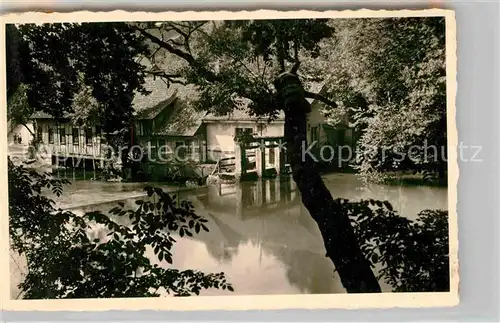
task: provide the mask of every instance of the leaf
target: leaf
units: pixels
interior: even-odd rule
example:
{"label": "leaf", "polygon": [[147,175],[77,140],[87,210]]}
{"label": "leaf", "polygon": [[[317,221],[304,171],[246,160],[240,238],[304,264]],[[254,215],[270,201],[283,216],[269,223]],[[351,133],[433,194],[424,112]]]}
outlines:
{"label": "leaf", "polygon": [[228,285],[227,288],[229,291],[234,292],[234,288],[230,285]]}
{"label": "leaf", "polygon": [[159,196],[163,196],[164,195],[164,191],[160,188],[156,188],[158,187],[154,188],[154,192]]}

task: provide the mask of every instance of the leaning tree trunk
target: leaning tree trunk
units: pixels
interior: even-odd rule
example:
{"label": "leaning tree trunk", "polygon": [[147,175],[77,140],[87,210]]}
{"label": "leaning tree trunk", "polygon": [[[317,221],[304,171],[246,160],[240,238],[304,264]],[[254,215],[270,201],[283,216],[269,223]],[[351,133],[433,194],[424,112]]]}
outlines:
{"label": "leaning tree trunk", "polygon": [[381,292],[379,284],[360,248],[347,214],[343,214],[324,183],[315,165],[315,161],[308,155],[304,153],[307,147],[307,126],[306,115],[311,108],[304,95],[304,89],[297,76],[291,73],[283,73],[276,79],[275,86],[278,92],[278,100],[280,107],[285,113],[285,141],[293,178],[301,194],[302,202],[312,217],[316,222],[321,232],[328,257],[331,259],[340,277],[342,284],[348,293],[366,293]]}

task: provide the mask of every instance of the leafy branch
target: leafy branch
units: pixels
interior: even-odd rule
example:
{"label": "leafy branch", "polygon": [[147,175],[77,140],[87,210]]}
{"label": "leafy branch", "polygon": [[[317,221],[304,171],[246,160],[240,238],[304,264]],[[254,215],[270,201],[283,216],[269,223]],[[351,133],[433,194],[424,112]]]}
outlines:
{"label": "leafy branch", "polygon": [[50,298],[154,297],[167,295],[186,296],[200,293],[202,289],[217,288],[233,291],[232,285],[228,283],[223,273],[205,273],[193,270],[180,271],[172,267],[173,259],[172,249],[177,240],[173,236],[188,237],[209,230],[208,220],[194,213],[193,205],[187,201],[179,201],[159,188],[145,187],[148,198],[137,202],[137,209],[126,209],[124,203],[119,203],[106,214],[99,212],[91,212],[81,215],[55,208],[54,201],[45,196],[47,188],[59,197],[68,181],[52,179],[49,174],[41,174],[13,164],[9,161],[9,180],[10,236],[12,249],[27,260],[27,273],[19,287],[24,298],[33,299]]}

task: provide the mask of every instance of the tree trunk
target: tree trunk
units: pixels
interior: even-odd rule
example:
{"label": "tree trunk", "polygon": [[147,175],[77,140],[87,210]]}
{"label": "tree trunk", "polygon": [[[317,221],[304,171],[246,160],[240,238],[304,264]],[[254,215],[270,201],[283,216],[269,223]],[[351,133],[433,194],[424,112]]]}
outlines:
{"label": "tree trunk", "polygon": [[278,101],[280,106],[285,112],[285,140],[289,161],[291,165],[293,178],[301,194],[302,202],[318,226],[322,235],[327,254],[333,263],[344,287],[348,293],[366,293],[381,292],[379,284],[360,248],[347,214],[342,214],[337,206],[338,202],[333,199],[331,194],[325,185],[316,167],[314,160],[307,153],[307,124],[306,117],[311,108],[304,95],[304,90],[298,79],[294,74],[284,73],[277,78],[275,85],[278,92]]}

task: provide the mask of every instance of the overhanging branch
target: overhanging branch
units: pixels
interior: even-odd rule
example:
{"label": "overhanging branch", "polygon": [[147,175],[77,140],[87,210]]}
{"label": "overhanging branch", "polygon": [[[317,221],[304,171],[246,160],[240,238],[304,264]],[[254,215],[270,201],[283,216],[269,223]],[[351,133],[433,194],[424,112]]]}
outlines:
{"label": "overhanging branch", "polygon": [[[226,81],[223,76],[217,74],[202,64],[190,53],[185,50],[180,49],[173,46],[165,40],[164,41],[149,32],[144,28],[135,26],[135,29],[143,36],[155,44],[175,55],[183,59],[198,73],[203,76],[206,81],[213,83],[222,82]],[[246,98],[256,103],[263,100],[251,90],[246,88],[237,91],[237,95],[243,98]],[[174,75],[165,75],[159,71],[152,71],[148,73],[154,75],[161,77],[177,77]],[[269,89],[266,89],[267,94],[272,95],[269,91]],[[258,77],[256,77],[257,81]]]}
{"label": "overhanging branch", "polygon": [[162,71],[154,70],[147,70],[143,72],[145,73],[154,76],[170,79],[169,80],[176,78],[181,78],[183,77],[179,74],[168,74]]}
{"label": "overhanging branch", "polygon": [[291,73],[296,74],[300,66],[299,53],[299,51],[298,42],[294,42],[294,64],[291,70]]}
{"label": "overhanging branch", "polygon": [[291,70],[291,73],[296,74],[297,74],[297,72],[300,66],[300,61],[297,60],[293,66]]}
{"label": "overhanging branch", "polygon": [[188,53],[184,51],[174,47],[168,43],[162,40],[143,29],[136,26],[136,30],[151,41],[157,45],[178,56],[186,60],[188,63],[192,64],[196,64],[196,61],[193,56]]}
{"label": "overhanging branch", "polygon": [[305,97],[307,98],[311,98],[317,100],[334,108],[336,108],[338,107],[337,103],[328,99],[322,95],[318,93],[315,93],[307,91],[305,93]]}

